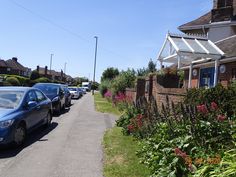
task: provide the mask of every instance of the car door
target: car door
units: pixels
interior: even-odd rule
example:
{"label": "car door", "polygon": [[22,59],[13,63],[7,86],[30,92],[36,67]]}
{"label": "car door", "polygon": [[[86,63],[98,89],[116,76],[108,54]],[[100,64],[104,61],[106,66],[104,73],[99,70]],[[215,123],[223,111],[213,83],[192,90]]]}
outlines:
{"label": "car door", "polygon": [[[40,106],[37,104],[33,107],[26,107],[27,110],[26,121],[29,128],[34,128],[32,127],[36,126],[39,121],[40,115],[39,116],[40,110]],[[26,96],[26,104],[28,105],[29,102],[35,102],[37,103],[37,98],[35,92],[32,90],[28,92]]]}
{"label": "car door", "polygon": [[35,90],[36,95],[38,104],[39,108],[40,106],[39,119],[40,123],[43,123],[48,114],[50,110],[49,111],[50,107],[49,102],[48,102],[46,97],[45,97],[43,93],[37,90]]}

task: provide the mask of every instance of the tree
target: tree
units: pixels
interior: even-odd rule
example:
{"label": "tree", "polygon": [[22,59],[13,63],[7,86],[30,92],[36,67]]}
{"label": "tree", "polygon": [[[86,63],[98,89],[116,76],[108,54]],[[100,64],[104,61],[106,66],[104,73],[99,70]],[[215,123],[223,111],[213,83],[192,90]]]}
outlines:
{"label": "tree", "polygon": [[116,94],[120,92],[125,92],[126,88],[133,88],[135,84],[136,77],[135,75],[135,71],[133,70],[128,69],[127,71],[123,71],[116,77],[112,83],[112,85],[111,85],[113,93]]}
{"label": "tree", "polygon": [[136,71],[137,75],[138,76],[146,76],[148,73],[147,69],[143,67],[144,68],[137,69],[137,73]]}
{"label": "tree", "polygon": [[156,65],[152,60],[151,58],[148,64],[148,68],[147,69],[149,73],[151,72],[152,73],[157,71],[156,66]]}
{"label": "tree", "polygon": [[112,80],[119,75],[119,70],[116,68],[110,67],[105,70],[104,71],[102,74],[101,81],[108,80]]}

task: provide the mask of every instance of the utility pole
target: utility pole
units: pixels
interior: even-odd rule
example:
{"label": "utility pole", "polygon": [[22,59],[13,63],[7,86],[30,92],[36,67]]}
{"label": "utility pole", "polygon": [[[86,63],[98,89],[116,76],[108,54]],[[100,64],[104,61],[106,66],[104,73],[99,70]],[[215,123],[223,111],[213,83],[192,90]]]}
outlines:
{"label": "utility pole", "polygon": [[[93,87],[94,85],[95,83],[95,79],[96,69],[96,65],[97,53],[98,39],[98,37],[97,36],[93,37],[96,39],[95,51],[95,55],[94,66],[94,70],[93,81]],[[92,95],[94,95],[94,87],[93,88],[92,93]]]}
{"label": "utility pole", "polygon": [[65,62],[64,67],[64,73],[66,76],[66,68],[67,62]]}
{"label": "utility pole", "polygon": [[54,55],[55,54],[51,54],[50,61],[50,74],[51,76],[52,64],[52,59]]}
{"label": "utility pole", "polygon": [[66,81],[66,67],[67,63],[65,61],[64,68],[64,73],[65,83]]}

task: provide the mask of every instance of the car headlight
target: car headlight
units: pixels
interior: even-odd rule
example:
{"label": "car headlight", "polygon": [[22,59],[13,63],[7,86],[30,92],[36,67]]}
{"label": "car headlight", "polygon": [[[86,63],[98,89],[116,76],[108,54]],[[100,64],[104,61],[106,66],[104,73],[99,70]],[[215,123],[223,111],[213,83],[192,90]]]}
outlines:
{"label": "car headlight", "polygon": [[4,121],[1,121],[0,124],[0,128],[8,128],[9,127],[13,124],[14,120],[8,120]]}
{"label": "car headlight", "polygon": [[59,97],[55,97],[52,101],[53,102],[55,102],[59,100]]}

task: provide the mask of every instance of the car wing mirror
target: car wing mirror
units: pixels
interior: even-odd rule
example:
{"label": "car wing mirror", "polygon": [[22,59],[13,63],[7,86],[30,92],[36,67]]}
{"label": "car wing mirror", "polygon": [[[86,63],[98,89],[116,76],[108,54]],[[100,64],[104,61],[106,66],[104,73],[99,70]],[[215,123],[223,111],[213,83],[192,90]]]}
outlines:
{"label": "car wing mirror", "polygon": [[27,103],[27,107],[30,109],[31,109],[37,106],[37,102],[35,101],[30,101]]}

